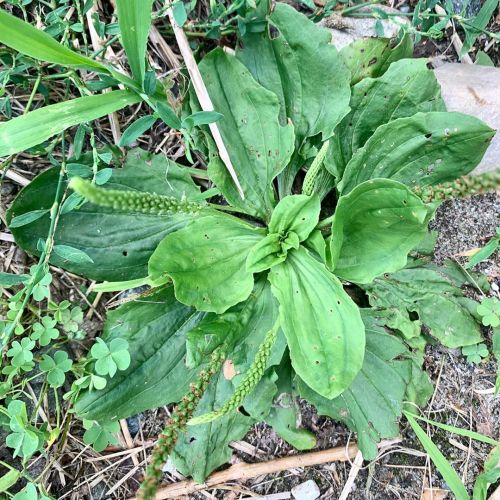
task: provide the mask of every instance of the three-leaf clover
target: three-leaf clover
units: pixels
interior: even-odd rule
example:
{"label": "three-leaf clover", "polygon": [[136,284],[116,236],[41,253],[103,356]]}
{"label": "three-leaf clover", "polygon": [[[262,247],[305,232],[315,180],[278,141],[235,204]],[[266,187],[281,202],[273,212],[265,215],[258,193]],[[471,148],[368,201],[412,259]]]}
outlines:
{"label": "three-leaf clover", "polygon": [[481,303],[477,307],[477,313],[482,317],[482,321],[483,325],[487,326],[498,327],[500,324],[500,300],[494,298],[487,298],[483,299]]}
{"label": "three-leaf clover", "polygon": [[39,448],[43,442],[40,435],[41,433],[34,427],[30,425],[28,420],[25,403],[18,400],[12,400],[8,406],[8,411],[10,418],[9,426],[12,432],[7,436],[6,441],[7,446],[14,449],[13,457],[20,456],[26,459],[32,456]]}
{"label": "three-leaf clover", "polygon": [[482,344],[478,344],[462,347],[462,354],[467,357],[467,362],[477,364],[481,362],[481,359],[487,357],[489,353],[487,348],[485,344],[481,343]]}
{"label": "three-leaf clover", "polygon": [[30,482],[20,491],[11,499],[14,500],[51,500],[51,498],[43,494],[39,495],[36,486]]}
{"label": "three-leaf clover", "polygon": [[48,316],[44,316],[41,320],[41,322],[38,322],[33,325],[33,330],[31,336],[32,340],[38,340],[41,346],[45,346],[49,345],[51,341],[59,337],[59,331],[55,328],[56,320]]}
{"label": "three-leaf clover", "polygon": [[97,337],[97,341],[90,350],[92,356],[96,359],[95,370],[98,375],[113,377],[118,370],[126,370],[130,364],[131,359],[128,350],[128,343],[126,340],[117,338],[112,340],[108,345],[101,339]]}
{"label": "three-leaf clover", "polygon": [[7,352],[8,357],[12,358],[11,363],[14,367],[18,368],[22,367],[27,364],[31,364],[33,357],[33,353],[31,352],[35,346],[35,341],[34,341],[27,337],[24,337],[21,342],[17,341],[13,341],[11,348]]}
{"label": "three-leaf clover", "polygon": [[78,331],[79,327],[83,320],[83,313],[82,309],[78,306],[71,308],[71,303],[65,299],[64,301],[57,305],[53,304],[50,304],[50,308],[54,310],[54,317],[63,327],[66,332],[71,333],[75,333]]}
{"label": "three-leaf clover", "polygon": [[50,293],[50,289],[49,288],[52,281],[52,275],[48,272],[44,274],[34,286],[32,291],[32,295],[35,301],[41,301],[49,297]]}
{"label": "three-leaf clover", "polygon": [[45,354],[40,364],[40,369],[47,373],[47,380],[50,386],[56,388],[62,386],[65,380],[65,373],[72,369],[71,368],[73,363],[71,359],[68,358],[68,354],[63,351],[57,351],[53,358],[50,356]]}
{"label": "three-leaf clover", "polygon": [[79,378],[73,382],[70,391],[64,394],[63,399],[75,401],[78,396],[80,392],[84,389],[89,389],[90,393],[94,388],[97,390],[101,390],[105,388],[107,384],[107,380],[104,378],[94,374],[90,374]]}
{"label": "three-leaf clover", "polygon": [[116,444],[119,442],[114,435],[116,433],[120,430],[119,422],[115,421],[111,422],[103,422],[99,423],[94,421],[87,420],[83,420],[83,425],[86,430],[83,437],[84,444],[92,445],[97,452],[101,452],[110,444]]}

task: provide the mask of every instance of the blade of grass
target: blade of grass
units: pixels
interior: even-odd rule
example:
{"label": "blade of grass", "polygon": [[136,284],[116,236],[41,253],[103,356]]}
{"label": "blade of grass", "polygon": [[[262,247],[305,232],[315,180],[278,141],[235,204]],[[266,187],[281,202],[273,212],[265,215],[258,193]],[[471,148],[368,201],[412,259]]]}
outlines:
{"label": "blade of grass", "polygon": [[0,8],[0,43],[1,43],[23,54],[38,60],[70,67],[89,69],[97,72],[109,74],[117,80],[130,88],[140,91],[142,89],[134,83],[130,78],[123,74],[94,60],[79,54],[60,44],[49,35],[43,31],[16,17],[11,15],[4,10]]}
{"label": "blade of grass", "polygon": [[117,90],[106,94],[83,97],[44,107],[13,119],[0,125],[0,157],[17,153],[39,144],[52,136],[61,132],[67,128],[85,122],[91,121],[140,101],[140,96],[128,90]]}
{"label": "blade of grass", "polygon": [[500,446],[500,442],[476,432],[433,421],[417,415],[408,413],[410,415],[414,418],[425,422],[429,424],[447,431],[452,433],[466,437],[495,446]]}
{"label": "blade of grass", "polygon": [[136,82],[142,87],[145,71],[145,56],[149,31],[151,23],[152,6],[153,0],[117,0],[116,3],[119,25],[123,44],[133,76]]}
{"label": "blade of grass", "polygon": [[435,444],[413,417],[410,413],[404,412],[405,415],[409,423],[425,450],[444,479],[458,500],[471,500],[459,476]]}
{"label": "blade of grass", "polygon": [[26,55],[36,59],[65,66],[79,67],[102,72],[109,73],[108,68],[98,62],[79,54],[60,44],[45,32],[34,27],[28,23],[16,17],[11,15],[4,10],[0,8],[0,42]]}
{"label": "blade of grass", "polygon": [[470,26],[463,25],[466,35],[463,47],[459,55],[462,57],[470,51],[477,38],[487,26],[489,21],[499,4],[499,0],[486,0]]}

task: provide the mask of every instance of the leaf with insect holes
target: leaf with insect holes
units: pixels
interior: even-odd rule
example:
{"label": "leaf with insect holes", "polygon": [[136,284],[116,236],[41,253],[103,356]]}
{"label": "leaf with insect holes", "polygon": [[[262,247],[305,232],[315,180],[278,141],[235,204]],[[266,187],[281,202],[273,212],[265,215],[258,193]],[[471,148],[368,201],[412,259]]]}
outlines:
{"label": "leaf with insect holes", "polygon": [[379,78],[366,78],[362,80],[352,88],[350,104],[351,110],[338,126],[326,155],[324,166],[340,181],[346,165],[357,150],[362,147],[373,134],[379,126],[399,118],[411,116],[417,112],[444,111],[446,106],[440,96],[440,87],[433,72],[427,68],[427,59],[404,59],[393,63],[385,73]]}
{"label": "leaf with insect holes", "polygon": [[46,354],[44,354],[41,362],[40,363],[40,369],[47,374],[47,380],[50,386],[55,388],[60,387],[64,384],[66,372],[70,371],[73,363],[71,359],[68,358],[68,354],[63,351],[56,351],[53,357]]}
{"label": "leaf with insect holes", "polygon": [[97,422],[84,419],[83,421],[83,425],[86,430],[83,436],[83,440],[85,444],[92,445],[95,451],[100,452],[104,450],[110,443],[115,445],[119,442],[115,435],[120,429],[120,425],[118,421],[110,422]]}
{"label": "leaf with insect holes", "polygon": [[300,152],[307,138],[321,134],[323,142],[331,136],[336,126],[349,110],[350,89],[349,84],[350,75],[335,47],[331,42],[331,32],[315,24],[304,15],[285,3],[276,3],[272,13],[269,17],[269,29],[257,33],[249,32],[243,38],[236,55],[245,65],[260,84],[278,96],[280,108],[280,124],[286,124],[289,119],[295,128],[295,153],[289,165],[279,176],[279,186],[281,197],[290,194],[293,181],[302,164]]}
{"label": "leaf with insect holes", "polygon": [[403,184],[387,179],[376,179],[361,183],[346,196],[340,197],[334,214],[330,246],[333,272],[343,279],[359,283],[370,283],[376,276],[401,269],[406,265],[408,254],[427,233],[427,225],[434,212]]}
{"label": "leaf with insect holes", "polygon": [[[147,262],[156,247],[165,235],[184,226],[194,216],[187,214],[164,217],[157,217],[100,207],[86,202],[81,208],[60,216],[55,235],[55,244],[67,245],[85,252],[95,263],[83,262],[77,263],[65,261],[53,253],[49,262],[71,272],[97,280],[114,281],[128,280],[147,276]],[[111,189],[136,190],[138,185],[146,191],[174,197],[180,200],[184,197],[190,199],[200,194],[198,189],[185,169],[161,155],[154,155],[139,149],[129,151],[124,167],[113,169],[113,176],[104,186]],[[7,214],[7,219],[29,212],[36,208],[50,208],[54,202],[59,169],[53,168],[41,174],[20,192]],[[37,243],[40,238],[45,239],[50,225],[47,215],[33,223],[19,228],[11,228],[18,245],[27,251],[39,255]]]}
{"label": "leaf with insect holes", "polygon": [[217,124],[229,154],[232,163],[246,198],[242,199],[229,173],[219,157],[213,141],[209,139],[210,159],[207,173],[230,203],[244,212],[264,219],[268,219],[276,202],[272,181],[286,165],[292,153],[294,133],[292,125],[279,125],[279,100],[274,94],[257,83],[244,65],[233,56],[225,53],[220,49],[215,49],[202,59],[199,67],[215,110],[223,115]]}
{"label": "leaf with insect holes", "polygon": [[252,290],[254,282],[252,273],[246,270],[245,263],[248,251],[264,237],[263,230],[236,218],[222,214],[199,218],[184,228],[165,237],[153,254],[149,262],[149,274],[154,280],[163,276],[170,276],[174,283],[176,298],[184,304],[193,306],[202,311],[223,312],[233,305],[246,299]]}
{"label": "leaf with insect holes", "polygon": [[343,60],[351,72],[351,85],[354,85],[366,78],[370,77],[374,78],[380,76],[389,68],[390,64],[401,59],[407,58],[411,58],[413,54],[413,43],[410,35],[406,33],[401,40],[387,38],[373,37],[366,37],[355,41],[340,50],[340,55]]}
{"label": "leaf with insect holes", "polygon": [[438,340],[447,347],[454,348],[480,343],[482,339],[480,326],[475,318],[477,302],[464,296],[460,286],[466,279],[454,280],[448,271],[448,267],[431,264],[417,265],[387,275],[382,278],[377,278],[371,283],[362,287],[367,291],[370,303],[374,307],[382,309],[396,309],[409,321],[411,313],[416,313],[418,326],[425,325],[429,330],[430,335]]}
{"label": "leaf with insect holes", "polygon": [[281,326],[287,338],[293,369],[312,389],[328,399],[334,398],[347,388],[361,368],[364,354],[364,326],[357,306],[343,289],[340,281],[302,247],[298,249],[290,251],[285,261],[271,268],[269,278],[273,294],[280,304]]}
{"label": "leaf with insect holes", "polygon": [[338,188],[343,195],[347,194],[359,184],[367,180],[378,178],[389,178],[403,183],[411,187],[432,185],[453,180],[470,172],[481,160],[495,132],[481,120],[461,113],[449,112],[427,112],[416,114],[410,117],[400,118],[378,127],[362,148],[358,149],[346,166],[344,174]]}
{"label": "leaf with insect holes", "polygon": [[38,340],[40,346],[46,346],[59,337],[59,332],[55,327],[57,321],[49,316],[42,317],[40,322],[33,323],[32,332],[30,336],[32,340]]}
{"label": "leaf with insect holes", "polygon": [[102,338],[108,344],[114,339],[123,339],[128,342],[131,362],[127,370],[117,372],[115,376],[109,380],[104,390],[83,393],[76,403],[76,412],[81,417],[100,421],[128,417],[146,410],[169,404],[178,401],[187,390],[198,371],[185,367],[186,334],[199,323],[204,314],[182,304],[175,299],[173,286],[169,285],[163,289],[134,301],[125,304],[108,314]]}
{"label": "leaf with insect holes", "polygon": [[[253,362],[259,348],[278,317],[278,306],[264,277],[257,279],[252,295],[244,302],[236,305],[221,315],[210,313],[188,334],[188,360],[191,366],[205,360],[221,342],[227,345],[226,359],[232,363],[235,375],[227,378],[222,371],[214,377],[196,410],[195,415],[201,415],[219,409],[232,395],[245,376]],[[172,460],[180,472],[202,482],[213,470],[228,461],[231,455],[229,445],[231,441],[241,439],[254,421],[243,412],[235,411],[208,424],[189,426],[186,433],[181,435],[172,456]],[[280,332],[276,341],[272,348],[267,363],[268,367],[279,364],[286,346],[284,335]],[[263,388],[259,385],[242,403],[249,414],[253,412],[246,407],[253,406],[256,398],[260,397]]]}
{"label": "leaf with insect holes", "polygon": [[394,437],[399,435],[398,419],[402,413],[406,389],[411,379],[411,354],[403,342],[394,336],[388,334],[384,327],[369,315],[362,314],[366,329],[366,350],[362,368],[350,386],[341,394],[333,400],[326,399],[315,392],[299,379],[298,388],[301,396],[314,405],[320,415],[326,415],[346,423],[350,429],[356,432],[358,445],[366,460],[373,460],[378,453],[377,444],[380,440]]}
{"label": "leaf with insect holes", "polygon": [[311,449],[315,446],[317,441],[315,435],[310,431],[301,427],[299,423],[301,418],[297,387],[294,381],[295,375],[288,355],[285,355],[277,371],[278,378],[276,382],[276,392],[271,403],[271,408],[268,415],[264,417],[264,421],[271,426],[279,436],[298,450],[306,450]]}
{"label": "leaf with insect holes", "polygon": [[126,370],[130,364],[131,359],[128,350],[128,342],[123,339],[116,338],[110,341],[109,345],[100,338],[96,338],[96,342],[91,348],[90,353],[95,360],[95,370],[98,375],[104,376],[108,375],[112,378],[116,374],[117,370]]}

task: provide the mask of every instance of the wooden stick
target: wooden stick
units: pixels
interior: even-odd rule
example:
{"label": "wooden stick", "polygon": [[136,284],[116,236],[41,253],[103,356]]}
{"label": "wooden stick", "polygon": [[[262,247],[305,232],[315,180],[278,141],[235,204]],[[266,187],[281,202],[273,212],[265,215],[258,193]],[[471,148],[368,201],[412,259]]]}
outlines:
{"label": "wooden stick", "polygon": [[[172,7],[168,6],[167,12],[178,46],[191,79],[196,94],[202,109],[205,111],[214,111],[213,105],[190,47],[186,35],[183,30],[175,21],[173,14]],[[209,127],[219,152],[220,157],[234,182],[242,199],[244,199],[244,194],[236,173],[234,169],[217,124],[215,122],[209,124]]]}
{"label": "wooden stick", "polygon": [[31,181],[15,171],[11,169],[9,169],[4,174],[6,178],[12,181],[17,183],[23,187],[28,185]]}
{"label": "wooden stick", "polygon": [[217,472],[208,477],[205,483],[200,484],[190,480],[174,483],[159,489],[155,496],[155,500],[162,500],[190,494],[213,487],[219,484],[234,480],[247,480],[265,474],[269,474],[283,471],[291,468],[304,467],[338,461],[346,461],[354,458],[357,454],[359,450],[356,444],[351,444],[347,447],[343,446],[321,451],[295,455],[265,462],[256,463],[252,464],[244,463],[235,464],[228,469],[223,471]]}

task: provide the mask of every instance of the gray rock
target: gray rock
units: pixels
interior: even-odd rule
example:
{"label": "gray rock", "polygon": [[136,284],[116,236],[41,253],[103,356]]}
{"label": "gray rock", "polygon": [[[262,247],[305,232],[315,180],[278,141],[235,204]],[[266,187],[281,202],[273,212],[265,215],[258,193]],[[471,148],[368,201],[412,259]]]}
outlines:
{"label": "gray rock", "polygon": [[[441,86],[443,98],[449,111],[455,111],[473,115],[482,120],[495,130],[500,130],[500,68],[476,65],[453,63],[446,63],[433,70]],[[500,166],[500,133],[497,132],[479,166],[475,169],[474,173],[480,173],[497,170]]]}
{"label": "gray rock", "polygon": [[316,483],[312,480],[309,480],[296,486],[291,490],[292,496],[297,500],[313,500],[317,499],[320,495],[320,491]]}

